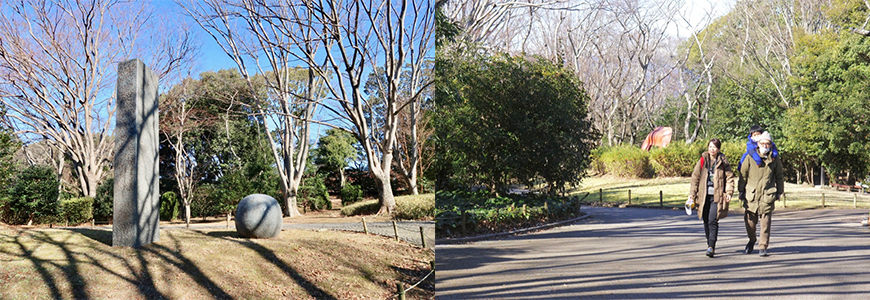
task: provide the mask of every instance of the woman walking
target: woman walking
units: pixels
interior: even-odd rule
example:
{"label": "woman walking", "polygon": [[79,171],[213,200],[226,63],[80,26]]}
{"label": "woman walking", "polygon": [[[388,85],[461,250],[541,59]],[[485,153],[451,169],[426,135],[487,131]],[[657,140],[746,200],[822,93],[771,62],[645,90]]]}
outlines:
{"label": "woman walking", "polygon": [[721,140],[713,138],[709,141],[707,151],[703,153],[693,171],[690,186],[689,199],[695,203],[698,208],[699,219],[703,220],[708,247],[705,254],[710,258],[714,258],[718,231],[718,220],[727,216],[729,203],[734,189],[734,175],[725,155],[720,152],[721,146]]}

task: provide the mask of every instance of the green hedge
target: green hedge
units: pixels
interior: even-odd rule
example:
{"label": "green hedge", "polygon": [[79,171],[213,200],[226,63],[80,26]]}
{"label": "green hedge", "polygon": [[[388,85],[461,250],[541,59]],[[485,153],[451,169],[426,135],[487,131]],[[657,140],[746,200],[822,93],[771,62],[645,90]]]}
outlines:
{"label": "green hedge", "polygon": [[681,141],[674,141],[664,148],[657,148],[650,151],[650,159],[657,176],[665,177],[686,176],[691,176],[694,167],[703,152],[706,151],[706,142],[696,142],[688,145]]}
{"label": "green hedge", "polygon": [[90,197],[82,197],[76,198],[62,200],[60,202],[61,219],[69,224],[67,225],[76,225],[88,222],[93,218],[93,208],[94,198]]}
{"label": "green hedge", "polygon": [[[571,198],[564,198],[533,194],[519,195],[493,196],[485,192],[459,192],[437,191],[436,224],[436,237],[473,235],[507,231],[517,228],[524,228],[556,220],[562,220],[578,216],[577,203]],[[464,211],[465,219],[461,218]]]}
{"label": "green hedge", "polygon": [[[653,176],[663,177],[690,176],[702,153],[706,151],[708,140],[700,140],[688,145],[680,141],[675,141],[665,148],[656,148],[648,152],[642,150],[638,147],[629,145],[610,147],[602,147],[593,151],[594,162],[592,166],[600,174],[608,174],[619,177],[634,178],[649,178]],[[740,158],[745,151],[745,141],[724,141],[720,150],[727,158],[735,172]]]}
{"label": "green hedge", "polygon": [[619,177],[634,178],[649,178],[653,176],[655,172],[650,163],[650,156],[649,152],[642,150],[638,147],[630,145],[622,145],[620,146],[610,147],[594,152],[596,160],[595,164],[601,174],[608,174]]}

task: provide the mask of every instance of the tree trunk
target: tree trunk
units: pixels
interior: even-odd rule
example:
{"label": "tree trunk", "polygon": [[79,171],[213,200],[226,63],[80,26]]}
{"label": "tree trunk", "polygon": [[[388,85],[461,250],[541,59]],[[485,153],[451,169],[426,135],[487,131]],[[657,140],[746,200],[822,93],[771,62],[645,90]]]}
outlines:
{"label": "tree trunk", "polygon": [[338,173],[339,171],[340,179],[340,187],[342,190],[345,186],[346,182],[346,177],[343,166],[342,168],[339,168]]}
{"label": "tree trunk", "polygon": [[392,214],[394,212],[396,204],[395,199],[392,192],[389,176],[384,176],[384,178],[376,178],[379,182],[379,189],[380,209],[378,212],[379,215],[384,213],[388,214]]}
{"label": "tree trunk", "polygon": [[298,211],[297,202],[297,190],[295,189],[285,191],[285,200],[284,198],[285,205],[285,209],[284,216],[293,217],[297,217],[303,215]]}
{"label": "tree trunk", "polygon": [[186,226],[189,230],[190,227],[191,213],[190,207],[190,203],[189,202],[185,202],[184,204],[185,214],[185,218],[184,216]]}

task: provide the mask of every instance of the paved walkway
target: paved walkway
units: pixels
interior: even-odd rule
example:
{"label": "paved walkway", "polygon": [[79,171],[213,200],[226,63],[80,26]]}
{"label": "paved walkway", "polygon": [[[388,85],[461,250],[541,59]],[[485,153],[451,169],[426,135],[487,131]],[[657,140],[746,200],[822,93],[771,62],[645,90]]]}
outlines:
{"label": "paved walkway", "polygon": [[769,257],[741,254],[747,240],[741,214],[732,212],[731,216],[721,220],[717,256],[711,259],[703,255],[706,248],[703,226],[696,215],[688,216],[682,211],[656,209],[583,207],[592,216],[574,224],[535,233],[461,245],[436,245],[436,299],[449,299],[732,299],[868,299],[870,288],[870,230],[860,225],[862,218],[868,215],[868,209],[844,210],[828,209],[774,212]]}

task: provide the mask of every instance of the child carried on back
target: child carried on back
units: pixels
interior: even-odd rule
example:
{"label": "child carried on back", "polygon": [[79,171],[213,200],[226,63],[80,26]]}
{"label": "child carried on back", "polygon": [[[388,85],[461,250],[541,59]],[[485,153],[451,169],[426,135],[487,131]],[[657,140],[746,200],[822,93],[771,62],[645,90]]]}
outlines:
{"label": "child carried on back", "polygon": [[[758,125],[753,125],[750,130],[750,133],[748,137],[747,146],[746,152],[742,156],[737,167],[738,172],[747,156],[749,156],[760,166],[762,161],[760,157],[757,152],[757,140],[753,138],[761,135],[764,132],[762,127]],[[770,150],[773,157],[778,157],[778,151],[776,145],[772,144]]]}

